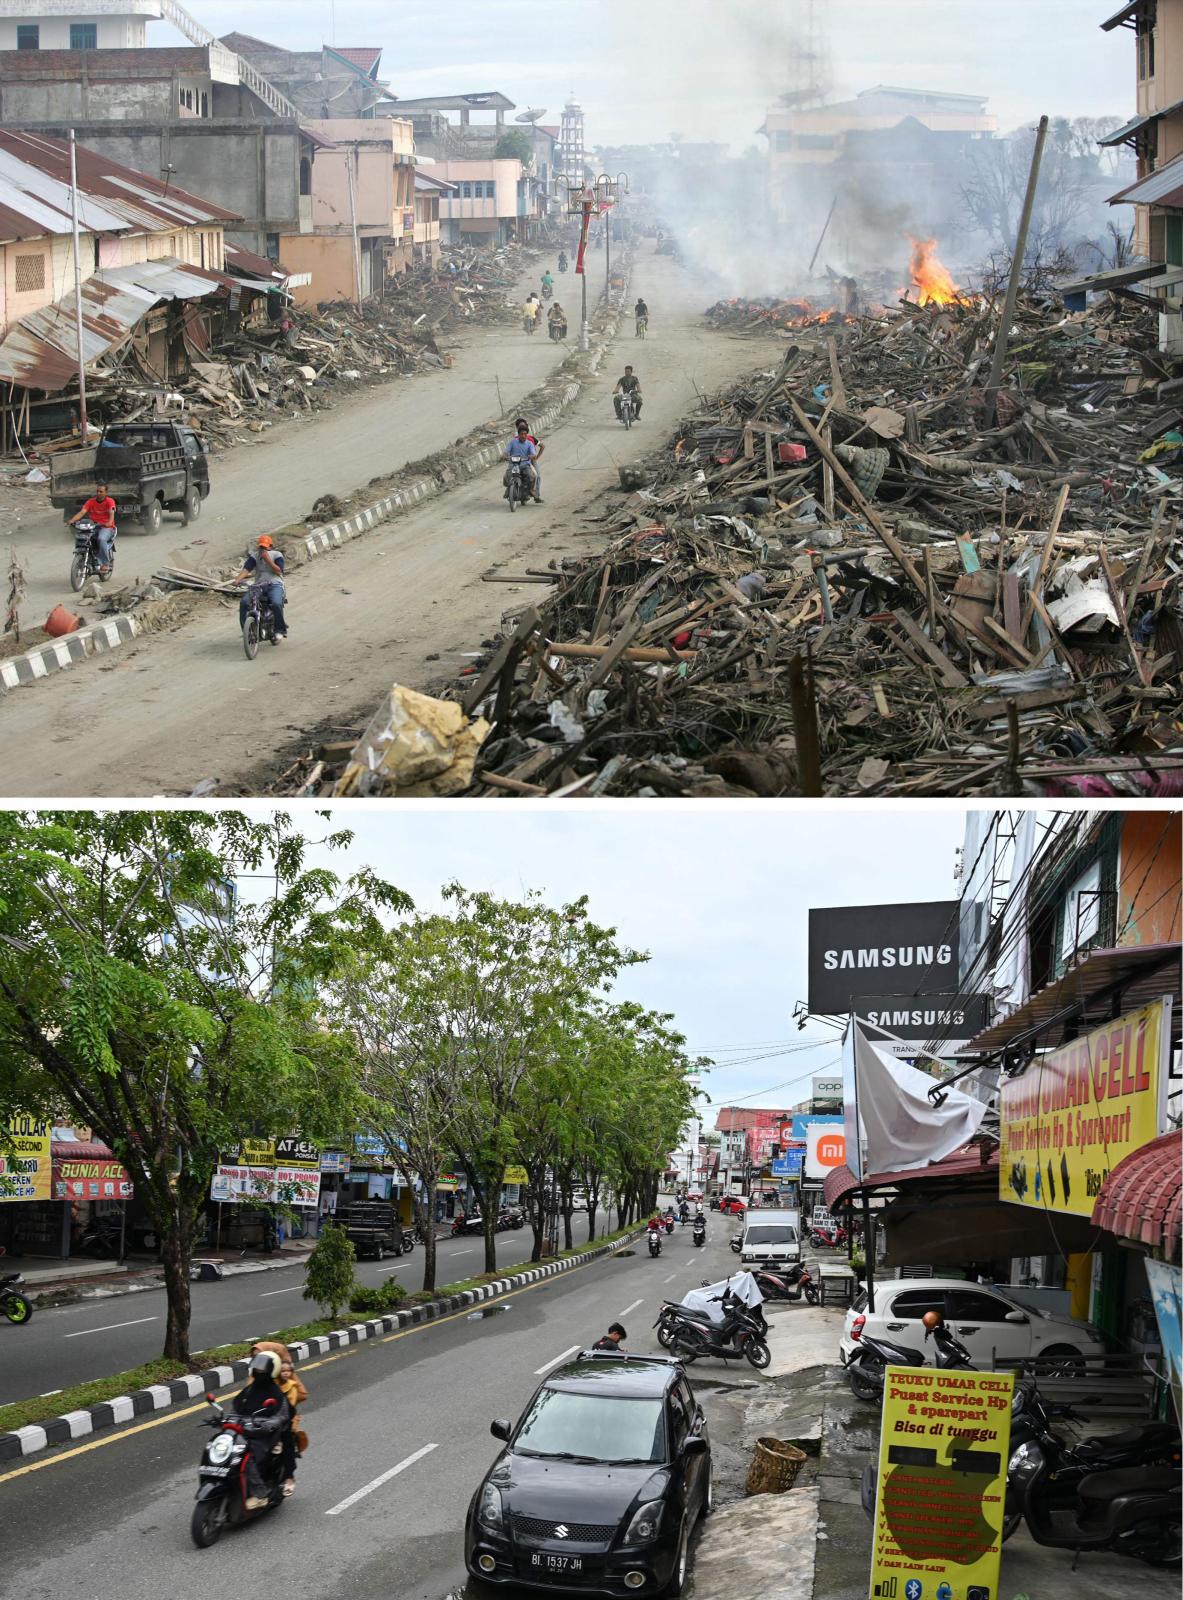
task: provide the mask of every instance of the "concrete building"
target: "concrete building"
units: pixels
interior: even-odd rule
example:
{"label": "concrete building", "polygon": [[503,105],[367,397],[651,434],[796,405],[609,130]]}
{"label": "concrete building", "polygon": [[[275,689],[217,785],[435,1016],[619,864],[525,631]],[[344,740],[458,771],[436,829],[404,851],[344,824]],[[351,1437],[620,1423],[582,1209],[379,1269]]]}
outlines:
{"label": "concrete building", "polygon": [[415,219],[413,241],[413,259],[415,264],[434,266],[440,258],[440,200],[454,191],[454,186],[426,171],[416,170],[414,176]]}
{"label": "concrete building", "polygon": [[1183,168],[1162,182],[1146,182],[1183,155],[1183,0],[1130,0],[1100,25],[1104,31],[1132,36],[1135,76],[1135,115],[1101,142],[1108,146],[1127,144],[1136,154],[1138,182],[1112,197],[1113,203],[1134,204],[1134,255],[1173,266],[1183,266]]}
{"label": "concrete building", "polygon": [[0,50],[84,50],[140,48],[146,43],[146,24],[163,16],[162,0],[6,0],[0,11]]}
{"label": "concrete building", "polygon": [[378,108],[388,106],[395,99],[377,76],[382,53],[379,47],[322,48],[318,51],[292,51],[247,34],[235,32],[223,36],[219,43],[245,61],[293,102],[301,116],[317,119],[353,119],[387,113]]}
{"label": "concrete building", "polygon": [[356,301],[382,292],[386,280],[410,268],[414,258],[416,211],[414,154],[411,121],[384,117],[314,120],[306,128],[323,141],[312,174],[312,230],[281,237],[280,250],[284,265],[296,275],[311,274],[311,282],[295,290],[297,304],[342,299]]}
{"label": "concrete building", "polygon": [[453,185],[453,192],[440,197],[440,225],[442,242],[492,245],[529,238],[534,225],[542,218],[536,185],[519,160],[494,158],[479,160],[454,160],[438,162],[431,167],[431,175]]}

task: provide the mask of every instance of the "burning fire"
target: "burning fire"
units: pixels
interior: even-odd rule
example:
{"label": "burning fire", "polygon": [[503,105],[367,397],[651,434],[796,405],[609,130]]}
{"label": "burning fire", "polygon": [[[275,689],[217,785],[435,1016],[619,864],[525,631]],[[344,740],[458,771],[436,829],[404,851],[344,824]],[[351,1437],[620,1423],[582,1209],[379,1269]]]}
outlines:
{"label": "burning fire", "polygon": [[935,238],[919,239],[908,235],[912,247],[909,268],[913,284],[919,290],[918,299],[920,305],[933,304],[943,305],[969,303],[958,290],[949,272],[936,255],[936,242]]}

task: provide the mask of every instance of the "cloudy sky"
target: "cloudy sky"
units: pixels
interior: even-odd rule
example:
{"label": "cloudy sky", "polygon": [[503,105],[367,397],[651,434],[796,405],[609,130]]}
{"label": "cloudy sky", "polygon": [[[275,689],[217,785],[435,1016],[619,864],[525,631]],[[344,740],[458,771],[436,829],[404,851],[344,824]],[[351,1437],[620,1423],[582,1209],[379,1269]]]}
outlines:
{"label": "cloudy sky", "polygon": [[[829,1030],[818,1024],[801,1033],[791,1019],[795,1002],[807,996],[807,910],[812,906],[875,904],[956,898],[953,874],[964,826],[961,811],[927,808],[813,812],[747,801],[740,809],[715,803],[709,809],[616,803],[609,810],[575,802],[566,810],[484,805],[438,809],[360,805],[335,811],[333,824],[356,833],[350,851],[328,856],[338,874],[366,864],[410,894],[421,911],[443,909],[438,889],[451,880],[510,899],[536,888],[553,905],[565,904],[587,893],[593,920],[616,928],[621,942],[651,954],[648,964],[625,973],[614,994],[674,1015],[693,1052],[712,1055],[719,1063],[704,1082],[712,1100],[721,1104],[746,1095],[752,1104],[791,1104],[807,1095],[809,1075],[836,1064],[838,1049]],[[328,827],[311,809],[292,808],[311,838],[322,838]],[[812,1038],[817,1048],[798,1051]]]}
{"label": "cloudy sky", "polygon": [[[740,150],[750,144],[767,108],[789,83],[806,24],[809,0],[450,0],[445,7],[424,0],[190,0],[190,10],[219,36],[235,28],[293,49],[315,49],[322,43],[383,47],[381,75],[393,92],[407,97],[500,89],[521,108],[543,107],[552,121],[572,90],[586,109],[589,143],[652,142],[678,131],[687,138],[725,139]],[[1003,129],[1051,115],[1132,115],[1135,86],[1132,36],[1125,30],[1102,35],[1098,24],[1115,9],[1115,0],[814,0],[813,10],[826,35],[835,94],[843,97],[879,83],[987,95]],[[170,25],[157,23],[150,28],[150,43],[179,43]]]}

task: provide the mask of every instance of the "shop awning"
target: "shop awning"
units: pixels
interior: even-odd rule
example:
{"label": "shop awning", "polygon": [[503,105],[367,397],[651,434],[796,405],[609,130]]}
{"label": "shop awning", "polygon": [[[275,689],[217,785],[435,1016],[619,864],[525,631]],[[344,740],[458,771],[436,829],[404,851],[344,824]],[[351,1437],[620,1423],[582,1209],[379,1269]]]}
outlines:
{"label": "shop awning", "polygon": [[1102,31],[1109,31],[1123,25],[1133,27],[1138,20],[1150,10],[1153,0],[1128,0],[1116,12],[1099,25]]}
{"label": "shop awning", "polygon": [[1092,1214],[1092,1224],[1107,1231],[1162,1251],[1171,1259],[1179,1252],[1183,1217],[1183,1131],[1177,1129],[1154,1140],[1120,1160],[1102,1184]]}
{"label": "shop awning", "polygon": [[996,1188],[999,1157],[998,1148],[991,1149],[984,1161],[982,1146],[968,1145],[925,1167],[869,1173],[860,1181],[847,1164],[836,1168],[826,1176],[823,1187],[827,1208],[831,1210],[857,1192],[944,1181],[991,1173]]}
{"label": "shop awning", "polygon": [[[1126,1010],[1134,1010],[1168,993],[1179,993],[1181,970],[1180,946],[1174,942],[1092,951],[1068,972],[1033,995],[1003,1019],[992,1024],[961,1048],[962,1057],[993,1054],[1027,1037],[1037,1037],[1041,1048],[1053,1049],[1065,1041],[1070,1023],[1075,1032],[1084,1032],[1116,1015],[1115,1004]],[[1174,1038],[1179,1039],[1181,1009],[1175,1007],[1171,1018]]]}
{"label": "shop awning", "polygon": [[132,1198],[134,1191],[128,1172],[106,1145],[98,1141],[60,1141],[51,1145],[53,1197],[58,1199],[115,1200]]}
{"label": "shop awning", "polygon": [[1170,209],[1183,209],[1183,157],[1177,157],[1109,198],[1109,204],[1154,204]]}

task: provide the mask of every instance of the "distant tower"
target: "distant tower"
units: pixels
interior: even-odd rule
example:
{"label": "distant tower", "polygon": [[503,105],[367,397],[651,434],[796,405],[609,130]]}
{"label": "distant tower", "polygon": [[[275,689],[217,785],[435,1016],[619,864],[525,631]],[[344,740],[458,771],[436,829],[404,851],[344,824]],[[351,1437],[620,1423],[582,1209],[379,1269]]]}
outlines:
{"label": "distant tower", "polygon": [[778,97],[779,104],[791,110],[823,105],[830,91],[832,79],[828,36],[818,17],[815,0],[796,0],[796,19],[793,44],[789,56],[786,90]]}
{"label": "distant tower", "polygon": [[556,165],[558,171],[572,186],[583,185],[585,173],[584,112],[572,94],[562,110]]}

